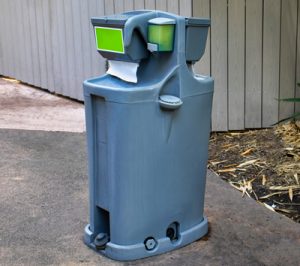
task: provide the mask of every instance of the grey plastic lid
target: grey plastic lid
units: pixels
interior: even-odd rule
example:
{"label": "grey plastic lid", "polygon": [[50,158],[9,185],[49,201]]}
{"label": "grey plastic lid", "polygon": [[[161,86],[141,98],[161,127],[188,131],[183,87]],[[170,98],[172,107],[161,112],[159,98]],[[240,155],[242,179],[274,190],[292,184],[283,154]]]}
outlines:
{"label": "grey plastic lid", "polygon": [[206,18],[199,18],[189,17],[191,18],[186,18],[186,25],[189,26],[210,26],[211,22],[210,24],[210,19]]}
{"label": "grey plastic lid", "polygon": [[128,12],[121,14],[112,15],[99,17],[92,17],[91,20],[93,26],[107,26],[124,27],[124,26],[128,19],[134,16],[137,16],[142,15],[147,13],[151,13],[153,11],[148,11],[144,10],[146,11],[138,11]]}
{"label": "grey plastic lid", "polygon": [[124,27],[124,26],[126,22],[130,16],[126,15],[115,15],[111,16],[97,17],[92,17],[91,20],[93,25],[96,26],[115,26]]}
{"label": "grey plastic lid", "polygon": [[151,19],[147,22],[151,24],[161,25],[165,25],[176,24],[175,20],[170,18],[160,17],[152,19]]}

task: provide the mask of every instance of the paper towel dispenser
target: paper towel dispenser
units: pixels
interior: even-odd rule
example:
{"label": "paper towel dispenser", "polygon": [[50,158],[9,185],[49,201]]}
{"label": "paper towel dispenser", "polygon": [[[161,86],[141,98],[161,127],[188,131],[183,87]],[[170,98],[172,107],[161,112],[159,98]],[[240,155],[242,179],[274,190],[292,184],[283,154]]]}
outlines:
{"label": "paper towel dispenser", "polygon": [[121,15],[115,15],[93,18],[91,20],[94,27],[97,49],[101,55],[109,60],[116,60],[123,61],[138,62],[142,59],[148,57],[149,52],[147,49],[147,26],[148,20],[156,16],[156,12],[150,11],[137,11],[133,12],[124,13]]}

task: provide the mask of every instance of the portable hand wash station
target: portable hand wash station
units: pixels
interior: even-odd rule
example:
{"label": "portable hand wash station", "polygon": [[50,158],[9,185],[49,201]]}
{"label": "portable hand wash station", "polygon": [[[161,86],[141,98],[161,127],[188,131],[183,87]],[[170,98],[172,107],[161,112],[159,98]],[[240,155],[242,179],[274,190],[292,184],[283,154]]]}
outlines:
{"label": "portable hand wash station", "polygon": [[132,260],[158,254],[184,246],[204,236],[208,229],[207,220],[203,215],[204,199],[213,89],[213,78],[195,75],[191,66],[203,56],[210,21],[206,19],[187,18],[163,12],[144,10],[91,19],[95,32],[97,48],[101,55],[109,60],[108,74],[84,82],[89,167],[90,223],[85,229],[85,243],[106,256],[119,260]]}

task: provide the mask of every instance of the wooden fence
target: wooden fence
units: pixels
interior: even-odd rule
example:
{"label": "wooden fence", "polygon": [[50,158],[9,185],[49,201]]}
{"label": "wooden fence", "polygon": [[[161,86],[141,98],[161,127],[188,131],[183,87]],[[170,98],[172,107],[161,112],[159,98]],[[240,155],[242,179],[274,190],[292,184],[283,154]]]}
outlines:
{"label": "wooden fence", "polygon": [[90,23],[90,17],[116,13],[136,9],[159,9],[187,16],[202,16],[211,18],[212,24],[204,57],[195,65],[195,72],[211,75],[215,78],[215,91],[213,107],[213,130],[219,131],[266,127],[291,114],[296,110],[300,112],[300,107],[290,103],[277,102],[277,98],[300,96],[300,91],[295,84],[300,81],[299,18],[300,0],[113,0],[0,0],[0,74],[18,79],[26,83],[82,101],[82,81],[86,78],[104,73],[104,59],[96,52],[92,27]]}

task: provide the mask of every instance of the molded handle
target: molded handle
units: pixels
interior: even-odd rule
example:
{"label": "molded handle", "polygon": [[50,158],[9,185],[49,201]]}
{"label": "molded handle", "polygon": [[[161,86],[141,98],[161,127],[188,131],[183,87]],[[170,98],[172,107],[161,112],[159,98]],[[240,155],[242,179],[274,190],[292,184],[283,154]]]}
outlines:
{"label": "molded handle", "polygon": [[159,100],[159,102],[160,106],[166,109],[173,110],[178,109],[182,104],[183,103],[181,99],[175,96],[171,95],[160,95]]}

